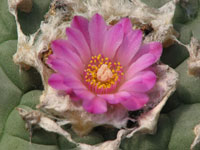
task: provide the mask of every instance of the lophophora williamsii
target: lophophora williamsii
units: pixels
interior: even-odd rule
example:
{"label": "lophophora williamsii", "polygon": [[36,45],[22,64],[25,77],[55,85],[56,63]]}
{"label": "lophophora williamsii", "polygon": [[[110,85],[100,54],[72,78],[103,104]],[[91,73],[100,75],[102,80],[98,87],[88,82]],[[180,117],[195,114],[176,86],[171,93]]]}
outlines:
{"label": "lophophora williamsii", "polygon": [[17,6],[19,2],[13,0],[9,0],[9,8],[11,13],[15,16],[18,30],[18,48],[17,52],[14,56],[14,63],[21,65],[32,66],[36,68],[41,75],[43,81],[44,89],[43,93],[40,98],[40,103],[37,107],[38,111],[29,111],[19,108],[19,112],[29,127],[33,124],[38,125],[48,131],[55,132],[64,136],[73,143],[75,143],[68,132],[60,127],[65,124],[71,124],[73,129],[78,135],[83,136],[89,133],[95,126],[108,125],[119,129],[116,139],[92,146],[80,143],[76,143],[80,149],[118,149],[122,138],[134,136],[135,132],[151,133],[155,132],[156,126],[160,111],[173,91],[175,90],[178,77],[177,73],[170,67],[161,63],[160,58],[163,48],[171,44],[177,34],[173,28],[171,23],[175,8],[175,0],[167,3],[159,9],[151,8],[138,0],[134,1],[108,0],[95,1],[91,0],[84,1],[56,0],[51,3],[50,9],[47,13],[44,20],[41,24],[40,29],[34,34],[29,36],[25,36],[20,27],[17,16]]}

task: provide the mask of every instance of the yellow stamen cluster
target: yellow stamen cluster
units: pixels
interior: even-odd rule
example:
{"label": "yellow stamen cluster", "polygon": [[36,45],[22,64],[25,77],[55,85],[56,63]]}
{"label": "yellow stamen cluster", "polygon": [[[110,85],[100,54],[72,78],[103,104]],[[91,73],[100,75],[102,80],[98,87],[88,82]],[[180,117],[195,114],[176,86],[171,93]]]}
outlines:
{"label": "yellow stamen cluster", "polygon": [[[106,93],[111,91],[114,89],[115,89],[117,83],[120,81],[121,77],[121,76],[125,75],[123,73],[123,68],[120,63],[121,62],[111,62],[109,58],[105,57],[105,58],[100,54],[97,56],[92,56],[90,61],[85,70],[84,71],[84,79],[86,83],[91,90],[96,92],[97,93]],[[102,66],[102,65],[106,66],[109,71],[111,71],[112,76],[108,78],[109,79],[105,81],[101,81],[97,76],[97,73],[98,71]]]}

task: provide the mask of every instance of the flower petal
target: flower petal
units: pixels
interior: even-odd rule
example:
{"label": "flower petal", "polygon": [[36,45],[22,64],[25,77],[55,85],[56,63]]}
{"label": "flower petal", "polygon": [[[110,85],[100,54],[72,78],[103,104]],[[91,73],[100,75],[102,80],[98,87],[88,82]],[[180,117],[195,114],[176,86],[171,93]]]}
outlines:
{"label": "flower petal", "polygon": [[117,56],[116,57],[118,61],[120,61],[123,66],[125,66],[130,63],[130,62],[135,55],[138,51],[140,47],[142,40],[142,31],[140,30],[133,30],[131,31],[127,34],[125,34],[124,39],[122,43],[117,52]]}
{"label": "flower petal", "polygon": [[67,63],[60,59],[54,58],[54,56],[50,57],[48,57],[47,64],[53,69],[63,75],[75,77],[80,79],[80,74],[78,74],[78,72]]}
{"label": "flower petal", "polygon": [[53,73],[55,74],[52,74],[48,80],[48,84],[55,89],[60,90],[64,90],[68,93],[69,93],[73,90],[65,84],[64,83],[64,77],[61,75],[57,73]]}
{"label": "flower petal", "polygon": [[105,100],[99,97],[96,97],[91,100],[84,100],[83,102],[83,106],[85,110],[91,113],[97,114],[101,114],[106,112],[107,110],[107,105]]}
{"label": "flower petal", "polygon": [[64,84],[65,84],[74,90],[78,89],[83,90],[83,89],[87,89],[85,86],[78,78],[70,76],[65,76],[64,79]]}
{"label": "flower petal", "polygon": [[75,89],[74,92],[76,96],[83,100],[92,100],[95,96],[96,98],[96,95],[87,89]]}
{"label": "flower petal", "polygon": [[79,56],[72,50],[67,47],[69,47],[67,41],[65,40],[56,40],[51,43],[51,47],[53,51],[53,54],[57,57],[65,61],[78,71],[79,71],[79,72],[83,70],[84,68],[83,64]]}
{"label": "flower petal", "polygon": [[125,74],[127,80],[128,80],[134,76],[134,75],[140,71],[144,70],[145,69],[150,66],[156,62],[156,57],[153,55],[149,53],[143,55],[130,65],[130,66],[126,72],[126,76]]}
{"label": "flower petal", "polygon": [[91,50],[93,55],[97,55],[100,54],[103,48],[104,38],[107,28],[107,26],[104,20],[99,14],[95,14],[92,18],[89,23],[89,28],[90,42]]}
{"label": "flower petal", "polygon": [[50,68],[51,66],[52,61],[54,61],[58,58],[53,54],[51,55],[49,55],[47,61],[46,62],[49,66]]}
{"label": "flower petal", "polygon": [[112,104],[116,104],[120,103],[123,99],[126,99],[131,96],[128,92],[123,91],[119,91],[121,92],[118,92],[114,94],[99,94],[98,96],[104,99],[109,103]]}
{"label": "flower petal", "polygon": [[117,50],[121,44],[122,43],[124,34],[123,29],[121,24],[117,24],[113,26],[107,31],[107,32],[105,36],[104,43],[103,52],[104,56],[109,58],[112,59],[115,55]]}
{"label": "flower petal", "polygon": [[89,46],[90,44],[90,40],[89,36],[88,27],[89,21],[85,18],[81,16],[75,16],[72,21],[71,26],[72,27],[79,30],[80,31],[81,31],[85,38]]}
{"label": "flower petal", "polygon": [[127,81],[120,87],[119,91],[127,91],[131,92],[129,91],[142,92],[146,92],[153,88],[156,82],[156,77],[155,73],[154,73],[151,71],[144,71],[139,73],[131,79]]}
{"label": "flower petal", "polygon": [[103,99],[104,99],[111,104],[116,104],[120,102],[118,100],[120,99],[116,100],[115,98],[115,94],[98,94],[97,96],[102,98]]}
{"label": "flower petal", "polygon": [[76,101],[80,101],[81,99],[77,96],[76,95],[73,90],[69,95],[71,100]]}
{"label": "flower petal", "polygon": [[67,37],[68,35],[68,40],[76,49],[82,59],[84,63],[87,63],[91,56],[90,49],[87,43],[85,38],[82,33],[78,30],[73,28],[67,28],[66,31]]}
{"label": "flower petal", "polygon": [[125,34],[131,31],[132,31],[132,24],[130,19],[128,18],[123,18],[116,24],[121,24],[124,32]]}
{"label": "flower petal", "polygon": [[146,94],[142,93],[135,93],[133,94],[132,94],[131,98],[127,99],[123,101],[121,101],[121,103],[124,107],[130,111],[132,111],[140,109],[149,101],[149,98]]}
{"label": "flower petal", "polygon": [[151,54],[155,56],[156,58],[155,62],[156,61],[157,61],[159,60],[162,53],[162,44],[159,42],[150,42],[150,43],[142,45],[136,56],[133,58],[132,62],[133,62],[143,55],[146,54],[150,53]]}
{"label": "flower petal", "polygon": [[63,61],[58,59],[54,59],[56,60],[51,60],[50,67],[59,72],[59,74],[63,75],[63,80],[65,81],[63,81],[65,85],[73,89],[86,89],[85,85],[83,85],[82,81],[81,83],[81,79],[80,74],[79,74],[69,65]]}

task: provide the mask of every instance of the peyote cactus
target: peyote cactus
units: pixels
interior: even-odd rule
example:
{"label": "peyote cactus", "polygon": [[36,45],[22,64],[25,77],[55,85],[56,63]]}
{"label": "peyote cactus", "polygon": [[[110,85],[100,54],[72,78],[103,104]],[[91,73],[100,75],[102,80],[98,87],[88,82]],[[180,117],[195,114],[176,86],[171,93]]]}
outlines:
{"label": "peyote cactus", "polygon": [[[42,149],[46,150],[85,149],[115,150],[119,148],[125,150],[187,150],[189,149],[196,150],[200,149],[200,117],[198,65],[198,51],[200,46],[198,42],[199,37],[198,30],[199,9],[200,3],[198,0],[166,1],[153,0],[153,1],[144,0],[126,1],[112,5],[113,10],[106,10],[106,7],[98,7],[97,2],[89,0],[83,1],[58,0],[50,1],[44,1],[34,0],[32,5],[31,0],[8,0],[9,4],[9,8],[6,0],[2,0],[0,7],[0,31],[1,35],[0,40],[0,78],[1,82],[0,87],[0,150],[13,150]],[[74,16],[80,15],[90,20],[95,13],[100,13],[108,24],[111,26],[115,25],[120,19],[126,17],[130,18],[134,29],[139,29],[143,30],[143,35],[144,43],[148,43],[154,41],[158,41],[162,43],[164,48],[161,58],[161,62],[157,62],[151,69],[155,72],[157,79],[154,87],[148,91],[150,101],[138,110],[129,112],[125,108],[121,109],[121,105],[114,107],[111,114],[108,106],[108,111],[104,114],[98,114],[100,111],[94,113],[93,109],[85,109],[77,104],[75,105],[70,100],[70,96],[60,90],[56,90],[48,85],[50,75],[54,72],[48,60],[52,52],[51,41],[58,39],[65,38],[64,29],[69,26]],[[107,1],[101,0],[100,3],[104,1],[104,5],[107,6],[116,2],[111,0]],[[127,7],[122,7],[120,11],[115,10],[119,4],[123,4]],[[134,5],[138,6],[137,10],[128,12]],[[80,114],[84,116],[85,125],[81,119]],[[173,16],[173,27],[171,24]],[[15,20],[17,20],[17,29]],[[15,17],[10,14],[9,10]],[[80,122],[76,123],[78,119]]]}

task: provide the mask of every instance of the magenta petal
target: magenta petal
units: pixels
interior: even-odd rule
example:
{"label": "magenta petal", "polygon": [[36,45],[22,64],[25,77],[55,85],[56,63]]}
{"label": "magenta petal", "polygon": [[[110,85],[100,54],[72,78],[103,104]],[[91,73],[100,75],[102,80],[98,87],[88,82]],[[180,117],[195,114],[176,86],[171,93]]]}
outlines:
{"label": "magenta petal", "polygon": [[158,61],[159,60],[162,53],[162,44],[159,42],[150,42],[150,43],[142,45],[140,49],[137,54],[132,61],[134,62],[136,60],[143,55],[149,53],[155,56],[156,60],[154,61]]}
{"label": "magenta petal", "polygon": [[118,92],[113,94],[99,94],[98,96],[104,99],[109,103],[112,104],[116,104],[120,103],[123,99],[126,99],[131,96],[130,93],[123,91]]}
{"label": "magenta petal", "polygon": [[116,93],[115,96],[118,100],[119,98],[121,102],[122,101],[125,99],[127,99],[131,97],[131,94],[129,92],[125,91],[120,91]]}
{"label": "magenta petal", "polygon": [[131,31],[132,31],[132,24],[130,19],[128,18],[123,18],[116,24],[121,24],[124,32],[125,34]]}
{"label": "magenta petal", "polygon": [[59,74],[63,75],[64,78],[63,79],[64,84],[73,89],[86,89],[85,85],[83,85],[82,81],[81,83],[81,78],[79,74],[69,65],[61,60],[57,59],[56,60],[52,60],[50,65],[53,69],[59,72]]}
{"label": "magenta petal", "polygon": [[121,101],[121,104],[130,111],[132,111],[140,109],[149,101],[149,97],[145,94],[141,93],[136,93],[132,94],[131,98],[127,99],[123,101]]}
{"label": "magenta petal", "polygon": [[69,47],[67,41],[65,40],[56,40],[51,43],[51,47],[53,51],[54,55],[61,59],[65,61],[78,71],[83,71],[83,69],[84,67],[82,62],[79,56],[72,50],[67,47]]}
{"label": "magenta petal", "polygon": [[90,40],[90,44],[92,52],[93,55],[97,55],[100,54],[103,48],[104,38],[107,28],[107,26],[104,20],[99,14],[95,14],[92,18],[90,22],[89,23],[89,30]]}
{"label": "magenta petal", "polygon": [[48,58],[46,62],[51,68],[51,63],[58,58],[56,56],[52,54],[53,55],[48,56]]}
{"label": "magenta petal", "polygon": [[70,76],[65,76],[64,79],[64,84],[65,84],[70,87],[74,90],[78,89],[83,90],[87,89],[85,86],[78,78]]}
{"label": "magenta petal", "polygon": [[78,98],[74,92],[71,92],[69,95],[71,100],[76,101],[82,100],[79,98],[79,96]]}
{"label": "magenta petal", "polygon": [[73,28],[67,28],[66,31],[67,37],[68,35],[68,40],[76,49],[82,59],[84,63],[87,63],[91,56],[90,49],[87,43],[85,38],[82,33],[78,30]]}
{"label": "magenta petal", "polygon": [[75,16],[72,21],[71,26],[72,27],[79,30],[80,31],[81,31],[85,38],[89,46],[90,43],[90,39],[89,36],[88,27],[89,21],[85,18],[81,16]]}
{"label": "magenta petal", "polygon": [[92,100],[95,96],[96,98],[96,95],[88,90],[89,89],[75,89],[74,92],[76,95],[78,97],[83,100]]}
{"label": "magenta petal", "polygon": [[127,80],[131,78],[137,73],[140,71],[144,70],[145,69],[150,66],[156,62],[156,57],[153,55],[149,53],[143,55],[130,65],[130,66],[126,72],[126,78]]}
{"label": "magenta petal", "polygon": [[99,94],[98,97],[100,97],[104,99],[109,103],[111,104],[115,104],[119,103],[119,99],[114,99],[116,98],[115,95],[116,94]]}
{"label": "magenta petal", "polygon": [[80,74],[78,74],[78,72],[67,63],[60,59],[52,59],[52,57],[49,57],[47,61],[48,65],[56,71],[63,75],[71,76],[73,77],[80,78]]}
{"label": "magenta petal", "polygon": [[107,105],[105,100],[99,97],[96,97],[91,100],[84,100],[83,102],[83,106],[85,110],[91,113],[97,114],[101,114],[106,112],[107,110]]}
{"label": "magenta petal", "polygon": [[115,55],[117,50],[121,44],[122,43],[124,34],[123,29],[121,24],[117,24],[115,25],[108,30],[105,36],[103,51],[104,56],[109,58],[112,59]]}
{"label": "magenta petal", "polygon": [[131,92],[129,91],[142,92],[146,92],[153,88],[156,82],[156,75],[151,71],[144,71],[139,73],[131,79],[127,81],[121,86],[119,90],[121,91],[125,90],[123,91],[127,91]]}
{"label": "magenta petal", "polygon": [[48,80],[48,84],[55,89],[60,90],[64,90],[68,93],[70,93],[72,89],[70,88],[65,84],[64,83],[64,77],[61,75],[57,73],[53,74],[52,74]]}
{"label": "magenta petal", "polygon": [[116,58],[120,61],[123,66],[125,66],[130,63],[130,62],[135,55],[138,51],[140,47],[142,40],[142,31],[140,30],[133,30],[131,31],[127,34],[125,34],[124,39],[121,45],[118,50]]}

